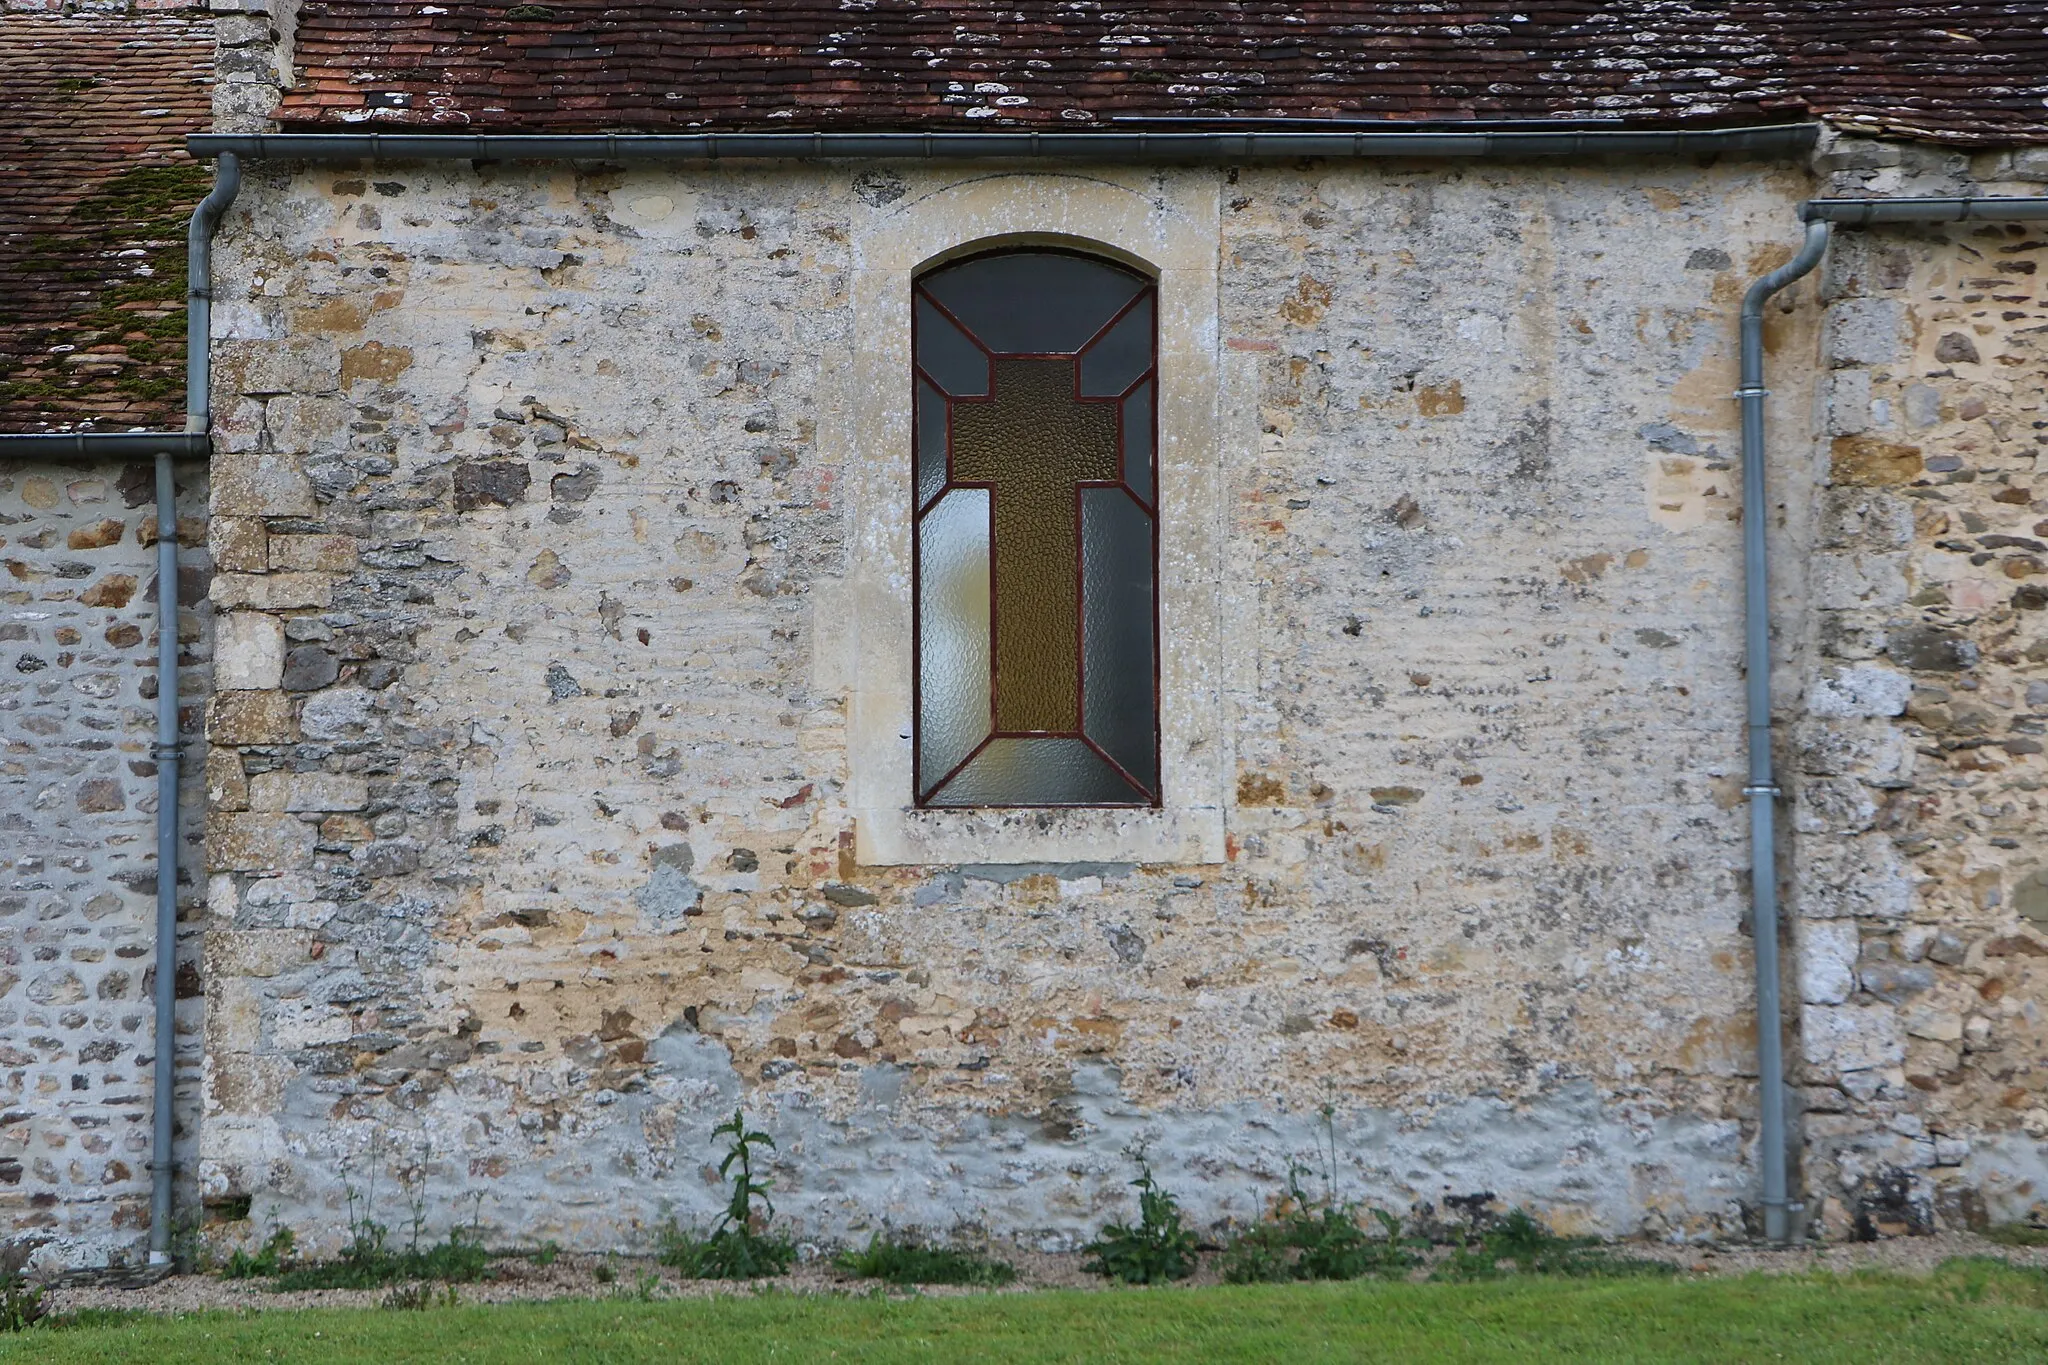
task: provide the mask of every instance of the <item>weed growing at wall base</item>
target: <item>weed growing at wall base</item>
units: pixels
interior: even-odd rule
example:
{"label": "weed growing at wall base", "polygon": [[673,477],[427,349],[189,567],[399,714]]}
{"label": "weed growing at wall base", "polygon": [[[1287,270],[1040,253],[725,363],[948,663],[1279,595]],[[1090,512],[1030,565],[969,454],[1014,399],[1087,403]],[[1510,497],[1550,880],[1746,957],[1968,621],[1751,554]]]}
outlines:
{"label": "weed growing at wall base", "polygon": [[1091,1272],[1128,1283],[1153,1284],[1186,1278],[1195,1268],[1196,1239],[1185,1226],[1176,1197],[1156,1183],[1142,1147],[1126,1153],[1138,1164],[1140,1175],[1129,1183],[1139,1190],[1140,1218],[1136,1226],[1112,1222],[1084,1250],[1091,1256],[1085,1267]]}
{"label": "weed growing at wall base", "polygon": [[1370,1209],[1382,1235],[1376,1237],[1358,1222],[1361,1205],[1311,1200],[1298,1183],[1304,1169],[1297,1165],[1289,1171],[1289,1194],[1280,1217],[1244,1231],[1223,1248],[1223,1277],[1233,1283],[1355,1279],[1370,1275],[1401,1275],[1421,1263],[1422,1240],[1403,1238],[1401,1220],[1382,1210]]}
{"label": "weed growing at wall base", "polygon": [[423,1311],[434,1308],[451,1308],[459,1305],[460,1299],[454,1285],[444,1284],[437,1289],[432,1283],[421,1282],[397,1286],[389,1291],[380,1302],[379,1307],[387,1310],[410,1311]]}
{"label": "weed growing at wall base", "polygon": [[281,1291],[316,1289],[363,1289],[416,1281],[467,1283],[490,1277],[492,1256],[481,1243],[459,1229],[452,1229],[444,1242],[395,1250],[385,1247],[385,1228],[372,1222],[359,1225],[357,1236],[336,1260],[292,1267],[276,1275],[269,1287]]}
{"label": "weed growing at wall base", "polygon": [[1989,1240],[2003,1245],[2027,1247],[2048,1247],[2048,1227],[2022,1223],[1994,1224],[1982,1233]]}
{"label": "weed growing at wall base", "polygon": [[899,1237],[886,1239],[877,1234],[864,1250],[843,1251],[834,1262],[846,1272],[902,1286],[937,1284],[997,1287],[1013,1283],[1017,1276],[1012,1265],[971,1250],[949,1247],[932,1247]]}
{"label": "weed growing at wall base", "polygon": [[237,1249],[230,1256],[220,1271],[222,1277],[229,1280],[274,1277],[290,1269],[295,1257],[295,1236],[289,1227],[277,1227],[257,1251],[252,1253]]}
{"label": "weed growing at wall base", "polygon": [[19,1274],[9,1274],[0,1286],[0,1332],[19,1332],[25,1330],[43,1318],[45,1311],[42,1290],[27,1283]]}
{"label": "weed growing at wall base", "polygon": [[1434,1268],[1431,1278],[1442,1281],[1465,1281],[1491,1279],[1510,1273],[1577,1277],[1672,1276],[1678,1269],[1668,1263],[1619,1257],[1595,1239],[1558,1237],[1523,1209],[1514,1209],[1492,1226],[1481,1231]]}
{"label": "weed growing at wall base", "polygon": [[718,1172],[733,1182],[727,1208],[709,1235],[702,1236],[671,1224],[659,1233],[658,1260],[695,1279],[751,1279],[784,1274],[795,1258],[796,1246],[790,1238],[767,1231],[774,1209],[767,1195],[773,1181],[755,1177],[756,1148],[775,1148],[772,1136],[746,1126],[742,1110],[736,1110],[732,1118],[713,1130],[713,1137],[726,1136],[731,1140]]}

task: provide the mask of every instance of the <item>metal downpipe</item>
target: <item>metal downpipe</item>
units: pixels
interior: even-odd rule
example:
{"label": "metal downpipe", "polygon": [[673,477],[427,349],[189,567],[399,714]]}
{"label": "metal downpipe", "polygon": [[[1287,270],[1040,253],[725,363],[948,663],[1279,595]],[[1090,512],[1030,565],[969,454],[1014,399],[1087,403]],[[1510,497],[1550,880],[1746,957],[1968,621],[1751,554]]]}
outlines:
{"label": "metal downpipe", "polygon": [[[158,636],[155,759],[157,767],[157,881],[154,998],[152,1181],[149,1250],[152,1265],[169,1261],[174,1173],[177,934],[177,889],[181,755],[179,725],[177,520],[175,478],[170,448],[159,448],[155,455],[158,590],[156,603]],[[210,322],[212,238],[240,186],[239,159],[230,152],[220,156],[214,186],[193,212],[188,235],[188,308],[186,374],[187,435],[204,439],[210,420]]]}
{"label": "metal downpipe", "polygon": [[1759,1153],[1763,1185],[1762,1207],[1766,1241],[1781,1245],[1789,1239],[1793,1203],[1789,1196],[1775,835],[1775,801],[1779,794],[1773,767],[1764,421],[1763,307],[1769,298],[1817,266],[1830,242],[1830,222],[1809,221],[1803,246],[1791,261],[1755,281],[1745,295],[1740,318],[1740,387],[1744,546],[1748,778],[1744,790],[1750,810],[1752,926],[1756,979],[1760,1106]]}
{"label": "metal downpipe", "polygon": [[178,792],[180,779],[176,515],[174,471],[170,453],[160,451],[155,458],[157,525],[157,675],[156,740],[152,751],[157,765],[157,885],[155,937],[152,1178],[150,1258],[152,1265],[168,1261],[174,1168],[175,990],[177,951]]}
{"label": "metal downpipe", "polygon": [[208,429],[210,417],[210,309],[212,298],[212,243],[220,220],[238,193],[241,180],[239,155],[232,151],[222,151],[217,158],[215,185],[194,210],[188,233],[186,432],[203,435]]}

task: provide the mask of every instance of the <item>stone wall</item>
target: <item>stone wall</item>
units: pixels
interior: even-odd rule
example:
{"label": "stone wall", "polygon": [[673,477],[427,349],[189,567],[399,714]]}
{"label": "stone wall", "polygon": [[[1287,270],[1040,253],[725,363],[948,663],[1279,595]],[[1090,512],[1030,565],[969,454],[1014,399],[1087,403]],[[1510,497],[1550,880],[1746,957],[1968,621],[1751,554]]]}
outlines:
{"label": "stone wall", "polygon": [[212,94],[215,132],[259,132],[267,130],[270,116],[294,80],[293,50],[300,0],[205,0],[205,7],[215,16],[216,76]]}
{"label": "stone wall", "polygon": [[[905,207],[1008,172],[963,166],[579,172],[562,166],[255,168],[222,236],[212,534],[221,639],[211,726],[205,1191],[212,1202],[332,1243],[348,1191],[421,1184],[437,1221],[479,1210],[495,1237],[631,1245],[659,1218],[714,1209],[708,1130],[738,1103],[780,1138],[777,1205],[812,1234],[969,1221],[1062,1243],[1125,1207],[1126,1146],[1144,1141],[1199,1218],[1250,1217],[1332,1118],[1345,1192],[1406,1208],[1473,1196],[1533,1202],[1564,1227],[1685,1237],[1740,1228],[1753,1181],[1754,1050],[1745,897],[1733,308],[1748,278],[1789,255],[1803,175],[1734,163],[1545,168],[1337,165],[1088,173],[1123,194],[1220,206],[1218,445],[1227,501],[1220,634],[1198,642],[1225,707],[1232,804],[1224,862],[863,868],[847,808],[847,690],[883,660],[843,656],[849,479],[895,454],[844,443],[861,251]],[[1806,285],[1773,324],[1779,449],[1804,449],[1818,320]],[[1789,480],[1777,516],[1780,612],[1799,621],[1809,499]],[[1782,676],[1795,699],[1805,661],[1791,629]]]}
{"label": "stone wall", "polygon": [[[0,464],[0,889],[0,1242],[49,1269],[139,1259],[146,1243],[150,1185],[156,860],[154,475],[147,465],[9,463]],[[180,682],[187,761],[198,766],[210,647],[204,520],[208,494],[202,465],[180,466]],[[190,1200],[200,1016],[195,942],[179,975],[179,1156]],[[181,902],[198,903],[203,798],[195,769],[180,804],[187,851],[181,865]]]}
{"label": "stone wall", "polygon": [[[1810,607],[1819,663],[1797,732],[1801,1021],[1809,1185],[1815,1213],[1829,1234],[1909,1231],[2022,1217],[2042,1206],[2047,1130],[2048,850],[2044,850],[2043,735],[2048,723],[2048,308],[2048,233],[2038,223],[1840,230],[1827,261],[1826,397],[1813,475],[1825,488]],[[1821,157],[1831,194],[2040,194],[2048,180],[2048,154],[1960,156],[1900,145],[1844,142]]]}

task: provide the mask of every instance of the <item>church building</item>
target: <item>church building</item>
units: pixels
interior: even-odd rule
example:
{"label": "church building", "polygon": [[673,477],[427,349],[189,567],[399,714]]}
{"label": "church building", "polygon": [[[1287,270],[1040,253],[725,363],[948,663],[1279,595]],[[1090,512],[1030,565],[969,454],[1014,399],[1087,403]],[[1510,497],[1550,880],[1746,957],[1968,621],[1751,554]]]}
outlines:
{"label": "church building", "polygon": [[[1524,1206],[1561,1232],[1678,1240],[1887,1236],[2027,1218],[2048,1187],[2048,35],[2033,4],[1197,4],[776,0],[751,5],[213,0],[211,12],[5,0],[0,57],[40,130],[12,173],[66,190],[0,212],[0,1237],[52,1269],[138,1261],[180,1230],[338,1246],[354,1192],[416,1185],[434,1229],[474,1217],[492,1242],[631,1249],[721,1207],[711,1129],[738,1109],[772,1137],[777,1216],[820,1245],[899,1227],[1072,1247],[1127,1210],[1136,1151],[1202,1226],[1256,1219],[1312,1152],[1333,1152],[1338,1192],[1421,1220]],[[92,230],[168,215],[171,229],[132,249]],[[160,523],[152,458],[176,469]]]}

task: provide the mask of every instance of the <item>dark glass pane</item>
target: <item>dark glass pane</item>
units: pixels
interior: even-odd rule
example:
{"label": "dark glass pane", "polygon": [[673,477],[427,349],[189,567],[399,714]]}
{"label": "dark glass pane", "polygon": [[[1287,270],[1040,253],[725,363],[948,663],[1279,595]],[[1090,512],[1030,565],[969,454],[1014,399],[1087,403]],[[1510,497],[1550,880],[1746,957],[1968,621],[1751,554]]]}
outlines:
{"label": "dark glass pane", "polygon": [[988,393],[988,356],[926,299],[920,297],[915,300],[916,320],[916,362],[944,391],[957,396],[978,396]]}
{"label": "dark glass pane", "polygon": [[933,806],[1090,805],[1148,805],[1148,798],[1125,781],[1082,740],[1071,738],[998,739],[992,740],[965,768],[926,803]]}
{"label": "dark glass pane", "polygon": [[944,487],[947,481],[946,399],[929,384],[919,381],[916,387],[916,446],[915,459],[918,509],[928,506]]}
{"label": "dark glass pane", "polygon": [[918,645],[919,695],[917,787],[924,794],[972,752],[990,729],[989,586],[990,539],[989,492],[981,489],[953,489],[918,524]]}
{"label": "dark glass pane", "polygon": [[1154,483],[1153,474],[1155,423],[1154,383],[1148,380],[1132,392],[1122,405],[1123,441],[1122,471],[1125,483],[1146,503],[1154,503]]}
{"label": "dark glass pane", "polygon": [[996,362],[994,395],[989,402],[960,402],[953,405],[953,478],[959,482],[993,484],[996,730],[1076,733],[1079,728],[1078,514],[1075,492],[1083,482],[1116,480],[1119,468],[1113,404],[1079,402],[1072,393],[1074,361],[1005,359]]}
{"label": "dark glass pane", "polygon": [[1080,391],[1083,396],[1118,396],[1152,366],[1154,346],[1154,296],[1148,291],[1097,341],[1083,353],[1080,368]]}
{"label": "dark glass pane", "polygon": [[1017,252],[971,260],[936,271],[924,279],[922,286],[994,353],[1074,353],[1082,347],[1148,282],[1133,272],[1093,259],[1053,252]]}
{"label": "dark glass pane", "polygon": [[1122,488],[1091,488],[1082,490],[1084,614],[1084,733],[1146,788],[1157,790],[1156,758],[1153,540],[1151,519]]}

